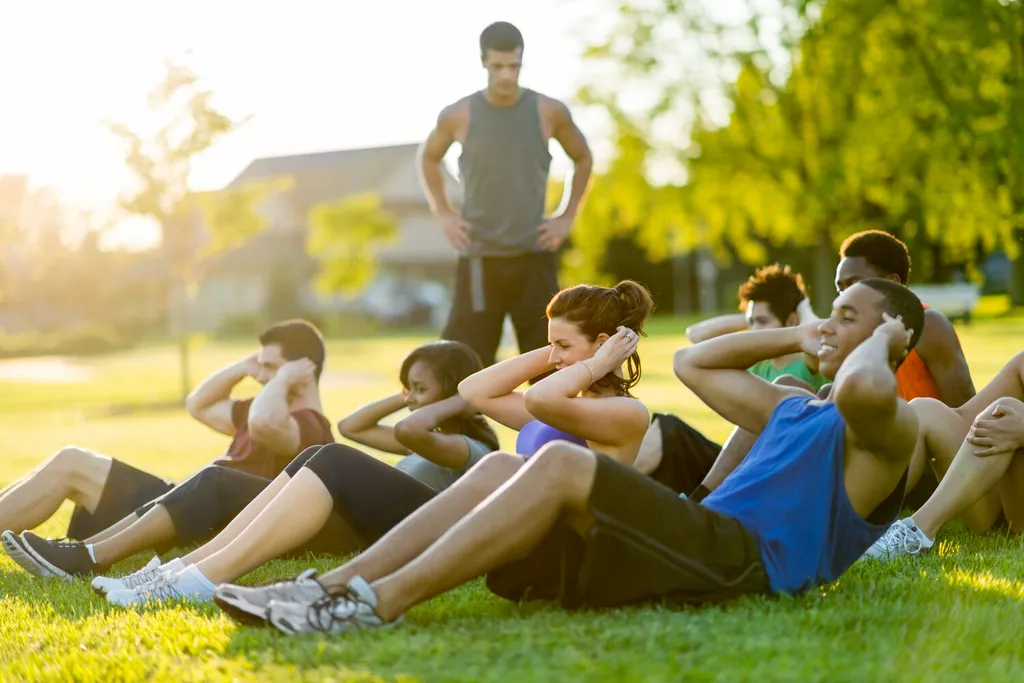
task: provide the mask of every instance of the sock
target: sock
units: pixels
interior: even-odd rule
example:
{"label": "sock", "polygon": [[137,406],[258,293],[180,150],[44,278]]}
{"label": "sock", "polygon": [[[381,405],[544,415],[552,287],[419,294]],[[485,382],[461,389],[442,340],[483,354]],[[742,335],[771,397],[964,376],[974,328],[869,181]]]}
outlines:
{"label": "sock", "polygon": [[97,563],[94,551],[94,544],[86,544],[85,547],[93,563],[95,564]]}
{"label": "sock", "polygon": [[916,524],[912,518],[908,518],[903,522],[919,537],[923,549],[927,549],[933,546],[935,541],[927,536]]}
{"label": "sock", "polygon": [[177,573],[177,588],[183,593],[192,597],[211,601],[216,587],[201,572],[196,565],[190,565],[183,570]]}

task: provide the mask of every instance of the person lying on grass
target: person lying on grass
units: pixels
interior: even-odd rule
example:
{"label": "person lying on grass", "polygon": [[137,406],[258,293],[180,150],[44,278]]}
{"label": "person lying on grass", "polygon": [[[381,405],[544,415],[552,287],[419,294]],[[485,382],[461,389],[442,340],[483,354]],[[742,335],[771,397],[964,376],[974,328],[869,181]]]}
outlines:
{"label": "person lying on grass", "polygon": [[[42,576],[58,575],[64,578],[94,569],[95,545],[114,536],[139,519],[161,495],[167,504],[161,507],[164,534],[153,538],[154,543],[172,539],[175,528],[189,528],[197,515],[241,499],[240,510],[253,487],[263,486],[307,446],[333,442],[330,425],[323,413],[318,384],[326,356],[321,331],[305,320],[290,320],[272,326],[259,335],[259,351],[216,372],[199,385],[186,400],[186,409],[195,420],[232,438],[226,452],[200,474],[230,482],[225,499],[177,504],[178,492],[174,484],[114,459],[73,446],[65,447],[30,474],[0,491],[0,529],[7,529],[2,546],[21,566]],[[41,524],[54,513],[65,499],[77,504],[66,536],[85,542],[59,546],[79,558],[70,572],[41,563],[27,548],[46,541],[27,531],[21,538],[15,534]],[[254,399],[238,400],[230,398],[234,388],[248,377],[263,385]],[[108,563],[106,559],[99,559],[99,567]]]}
{"label": "person lying on grass", "polygon": [[[404,456],[395,467],[343,444],[308,448],[295,458],[273,482],[266,481],[230,516],[225,518],[225,509],[234,510],[231,491],[223,488],[234,483],[222,477],[201,477],[176,503],[194,512],[189,528],[203,531],[204,538],[228,524],[216,538],[183,558],[162,565],[157,557],[140,571],[122,579],[99,577],[93,581],[94,589],[120,603],[140,599],[135,595],[113,595],[136,587],[166,572],[180,571],[197,564],[205,568],[220,565],[256,566],[287,551],[347,554],[362,548],[435,494],[449,486],[488,453],[498,448],[498,439],[488,422],[457,395],[458,383],[483,367],[478,355],[465,344],[443,340],[418,347],[403,362],[399,371],[402,392],[371,403],[339,422],[338,429],[345,436],[363,445]],[[99,559],[110,563],[172,538],[182,545],[200,535],[193,533],[186,536],[165,523],[167,516],[162,502],[126,530],[95,548]],[[265,510],[280,496],[282,501],[301,500],[305,487],[327,486],[343,504],[334,505],[341,517],[328,507],[302,503],[275,509],[288,515],[277,524],[267,525],[275,517]],[[33,542],[27,549],[43,563],[69,572],[88,569],[64,545]],[[412,413],[393,427],[380,424],[385,418],[407,407]],[[210,598],[213,588],[198,573],[198,585],[209,588],[199,596]],[[294,479],[289,495],[283,493]]]}
{"label": "person lying on grass", "polygon": [[[953,408],[967,403],[976,392],[955,329],[942,313],[925,307],[925,320],[920,342],[909,354],[896,373],[898,395],[906,401],[926,397],[938,400]],[[851,235],[841,246],[835,280],[836,291],[840,294],[853,285],[867,278],[879,278],[904,285],[908,284],[911,271],[911,258],[906,245],[891,234],[875,229]],[[715,489],[746,455],[758,436],[738,428],[733,431],[701,486],[694,497],[698,499]],[[911,461],[905,504],[913,508],[921,507],[935,489],[937,482],[919,449]]]}
{"label": "person lying on grass", "polygon": [[[750,454],[716,492],[698,505],[609,456],[571,443],[551,442],[485,499],[474,488],[488,461],[506,457],[495,453],[456,485],[414,513],[365,552],[331,573],[320,598],[271,600],[267,620],[283,632],[339,632],[393,625],[413,606],[486,573],[490,589],[511,600],[558,597],[565,607],[605,607],[664,599],[694,603],[712,602],[748,593],[794,593],[837,578],[883,533],[900,508],[906,469],[917,439],[917,415],[897,396],[894,370],[918,340],[924,309],[910,290],[884,280],[866,280],[838,296],[832,316],[820,324],[728,335],[678,351],[674,370],[683,383],[722,417],[761,435]],[[745,371],[757,361],[800,351],[817,354],[822,373],[835,382],[826,401],[798,388],[773,385]],[[558,372],[581,388],[591,383],[590,369],[577,364]]]}
{"label": "person lying on grass", "polygon": [[[519,445],[525,451],[535,448],[545,429],[537,429],[527,405],[554,428],[567,432],[582,427],[581,438],[596,435],[602,448],[631,462],[639,449],[648,419],[646,408],[624,393],[639,377],[639,357],[635,355],[637,334],[627,330],[618,336],[630,335],[629,343],[598,350],[608,333],[595,331],[590,337],[585,330],[612,326],[619,319],[641,326],[652,305],[648,292],[636,283],[622,283],[618,289],[579,287],[561,291],[549,304],[551,348],[535,351],[479,373],[480,405],[506,424],[522,430]],[[318,531],[333,508],[352,525],[365,543],[369,545],[433,495],[415,498],[375,486],[373,482],[353,482],[340,475],[355,455],[337,446],[320,451],[271,499],[257,515],[242,514],[251,520],[236,536],[211,555],[202,550],[184,559],[191,565],[184,571],[160,573],[154,581],[131,590],[107,594],[112,602],[126,603],[175,597],[210,598],[214,582],[229,581],[282,554]],[[580,388],[568,393],[558,372],[534,386],[524,397],[513,390],[538,372],[564,368],[579,358],[592,359],[603,378],[630,359],[631,375],[626,379],[611,377],[582,400],[574,398]],[[261,619],[271,596],[280,593],[271,587],[253,592],[240,588],[218,592],[217,601],[243,615],[254,612]],[[486,470],[491,478],[507,479],[513,469],[511,461],[477,465],[472,471]],[[413,449],[424,434],[399,427],[394,433],[398,441]],[[387,514],[381,514],[371,525],[360,511],[377,504],[387,506]],[[320,588],[311,577],[292,586]],[[593,316],[608,319],[594,324]],[[600,430],[589,426],[597,420]],[[516,455],[515,465],[524,461]]]}
{"label": "person lying on grass", "polygon": [[953,409],[935,399],[918,399],[911,402],[920,422],[918,453],[931,464],[940,483],[932,496],[912,516],[896,522],[865,554],[865,558],[885,560],[922,553],[932,548],[939,530],[950,520],[959,517],[971,531],[980,534],[996,526],[1018,531],[1024,527],[1024,461],[1018,457],[1024,446],[1024,353],[1020,353],[1011,359],[988,385],[962,407]]}

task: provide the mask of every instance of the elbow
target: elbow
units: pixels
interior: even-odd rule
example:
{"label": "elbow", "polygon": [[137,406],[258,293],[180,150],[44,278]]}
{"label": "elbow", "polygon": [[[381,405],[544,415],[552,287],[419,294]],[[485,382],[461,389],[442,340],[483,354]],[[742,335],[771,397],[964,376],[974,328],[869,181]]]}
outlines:
{"label": "elbow", "polygon": [[458,394],[463,400],[479,412],[481,406],[481,401],[483,397],[480,390],[479,383],[474,382],[470,379],[466,379],[458,384]]}
{"label": "elbow", "polygon": [[421,445],[426,435],[426,430],[415,422],[411,416],[396,423],[393,429],[395,438],[398,442],[408,449],[413,452],[417,452],[421,450]]}
{"label": "elbow", "polygon": [[673,370],[677,378],[685,384],[690,376],[694,367],[692,359],[692,347],[679,349],[674,355],[673,360]]}
{"label": "elbow", "polygon": [[337,428],[339,433],[343,438],[351,440],[356,440],[356,434],[359,432],[354,427],[352,422],[347,418],[337,422]]}
{"label": "elbow", "polygon": [[524,406],[527,412],[531,415],[543,421],[545,415],[549,413],[553,400],[553,396],[543,387],[539,383],[528,389],[524,395]]}
{"label": "elbow", "polygon": [[835,400],[838,410],[844,415],[895,411],[898,396],[895,376],[891,373],[867,372],[869,373],[854,373],[844,378],[836,387]]}
{"label": "elbow", "polygon": [[185,400],[185,409],[192,418],[196,419],[200,419],[201,409],[194,392],[188,395]]}
{"label": "elbow", "polygon": [[692,344],[696,344],[707,340],[707,336],[698,326],[694,325],[686,328],[685,333],[684,333],[688,341]]}

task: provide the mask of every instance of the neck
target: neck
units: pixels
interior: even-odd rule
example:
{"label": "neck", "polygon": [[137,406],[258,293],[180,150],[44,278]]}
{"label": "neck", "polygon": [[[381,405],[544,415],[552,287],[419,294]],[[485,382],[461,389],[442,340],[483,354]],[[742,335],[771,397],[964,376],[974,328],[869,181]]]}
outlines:
{"label": "neck", "polygon": [[485,99],[491,104],[497,106],[511,106],[517,103],[521,94],[521,88],[517,86],[513,94],[506,96],[495,93],[489,86],[484,92]]}

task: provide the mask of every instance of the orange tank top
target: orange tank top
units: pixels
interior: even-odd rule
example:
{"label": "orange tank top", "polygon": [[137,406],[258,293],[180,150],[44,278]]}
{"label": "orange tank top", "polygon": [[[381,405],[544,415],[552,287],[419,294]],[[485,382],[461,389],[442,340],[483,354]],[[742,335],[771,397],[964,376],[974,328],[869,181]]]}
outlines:
{"label": "orange tank top", "polygon": [[[942,400],[938,387],[926,364],[914,348],[898,369],[896,375],[898,394],[905,402],[920,397],[927,397]],[[923,305],[926,311],[930,307]]]}

